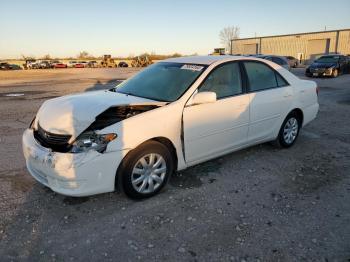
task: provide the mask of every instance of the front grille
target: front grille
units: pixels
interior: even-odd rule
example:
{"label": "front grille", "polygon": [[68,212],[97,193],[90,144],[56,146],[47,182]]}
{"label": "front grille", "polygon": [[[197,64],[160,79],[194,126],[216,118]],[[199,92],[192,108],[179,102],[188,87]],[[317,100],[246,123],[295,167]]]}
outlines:
{"label": "front grille", "polygon": [[34,131],[34,138],[44,147],[52,149],[53,151],[62,152],[68,152],[71,147],[72,146],[68,143],[71,137],[71,135],[67,135],[55,134],[45,131],[38,123],[38,129]]}
{"label": "front grille", "polygon": [[324,73],[326,70],[323,68],[314,68],[309,71],[312,73]]}

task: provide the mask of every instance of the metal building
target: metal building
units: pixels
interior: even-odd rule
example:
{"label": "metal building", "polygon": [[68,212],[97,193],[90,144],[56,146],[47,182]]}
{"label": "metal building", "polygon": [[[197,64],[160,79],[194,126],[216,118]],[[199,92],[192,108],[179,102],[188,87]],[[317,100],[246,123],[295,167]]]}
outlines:
{"label": "metal building", "polygon": [[338,30],[294,34],[270,36],[238,39],[231,40],[231,54],[270,54],[288,56],[293,56],[299,59],[301,62],[306,64],[313,60],[319,55],[331,53],[338,53],[348,55],[350,55],[350,29],[344,29]]}

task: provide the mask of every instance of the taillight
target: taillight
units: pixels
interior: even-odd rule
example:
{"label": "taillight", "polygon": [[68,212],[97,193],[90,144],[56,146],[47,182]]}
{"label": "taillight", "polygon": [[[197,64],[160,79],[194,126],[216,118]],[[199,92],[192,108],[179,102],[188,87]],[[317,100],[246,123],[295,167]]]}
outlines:
{"label": "taillight", "polygon": [[319,91],[319,87],[317,85],[316,89],[316,93],[318,97]]}

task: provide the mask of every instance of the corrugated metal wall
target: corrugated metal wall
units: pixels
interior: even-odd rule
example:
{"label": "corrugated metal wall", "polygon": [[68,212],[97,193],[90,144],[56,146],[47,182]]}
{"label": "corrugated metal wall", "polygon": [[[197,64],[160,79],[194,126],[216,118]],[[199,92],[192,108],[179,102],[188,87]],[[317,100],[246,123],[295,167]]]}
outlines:
{"label": "corrugated metal wall", "polygon": [[[344,54],[350,54],[350,28],[349,30],[328,32],[308,33],[296,35],[276,36],[258,38],[242,39],[233,40],[232,45],[232,54],[248,54],[246,50],[252,50],[246,48],[247,45],[258,44],[258,53],[266,54],[270,54],[299,57],[302,54],[302,60],[308,62],[316,56],[320,55],[319,50],[326,50],[328,47],[329,52],[336,52],[336,46],[337,32],[339,32],[338,45],[338,52]],[[327,48],[323,45],[327,44]]]}
{"label": "corrugated metal wall", "polygon": [[350,55],[350,30],[347,31],[343,31],[339,32],[338,52],[342,54]]}

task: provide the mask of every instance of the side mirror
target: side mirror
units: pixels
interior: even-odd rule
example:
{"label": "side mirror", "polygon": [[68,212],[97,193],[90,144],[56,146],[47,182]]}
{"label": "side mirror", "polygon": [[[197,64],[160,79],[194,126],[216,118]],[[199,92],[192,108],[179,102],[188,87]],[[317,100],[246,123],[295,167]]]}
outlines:
{"label": "side mirror", "polygon": [[215,92],[211,92],[208,91],[204,92],[200,92],[194,95],[192,101],[191,105],[196,105],[210,103],[214,103],[217,99],[216,93]]}

